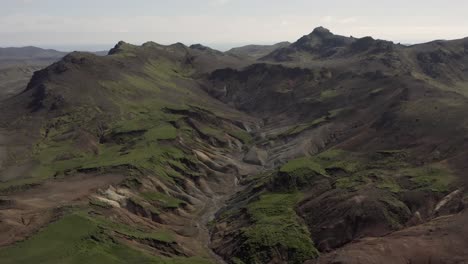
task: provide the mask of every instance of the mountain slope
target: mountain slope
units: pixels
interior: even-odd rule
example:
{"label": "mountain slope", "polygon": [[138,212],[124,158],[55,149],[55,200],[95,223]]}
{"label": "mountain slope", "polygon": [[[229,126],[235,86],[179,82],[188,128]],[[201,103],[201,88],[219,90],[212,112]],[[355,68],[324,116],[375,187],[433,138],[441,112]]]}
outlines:
{"label": "mountain slope", "polygon": [[280,48],[286,47],[290,45],[290,43],[288,42],[282,42],[271,45],[248,45],[231,49],[225,52],[229,54],[240,57],[249,57],[255,59],[257,59],[269,54],[270,53]]}
{"label": "mountain slope", "polygon": [[66,53],[59,52],[54,50],[46,50],[34,47],[24,47],[22,48],[0,48],[0,99],[2,99],[15,95],[25,88],[34,71],[36,71],[47,66],[63,57]]}
{"label": "mountain slope", "polygon": [[[97,243],[102,246],[92,252],[68,255],[69,261],[100,259],[105,263],[112,263],[123,256],[114,255],[122,248],[132,254],[145,254],[139,261],[158,264],[162,261],[180,263],[207,262],[212,253],[207,246],[209,239],[205,226],[224,195],[233,191],[234,177],[238,174],[256,170],[255,166],[233,161],[234,157],[251,137],[243,128],[256,120],[215,101],[200,89],[197,81],[190,77],[206,70],[205,58],[211,55],[180,45],[162,46],[151,43],[138,47],[121,42],[105,58],[87,53],[71,53],[58,62],[43,70],[35,73],[26,91],[3,104],[5,126],[2,135],[7,136],[16,130],[15,141],[5,142],[2,150],[7,151],[2,164],[2,193],[7,195],[6,203],[8,210],[2,211],[2,217],[8,221],[1,227],[5,235],[2,244],[8,244],[31,234],[48,222],[60,219],[38,235],[59,239],[54,228],[62,228],[60,232],[72,232],[69,220],[90,229],[93,236],[79,235],[54,250],[52,245],[46,244],[47,249],[41,249],[40,242],[34,239],[8,248],[0,254],[13,263],[27,263],[34,260],[34,255],[16,255],[20,248],[28,244],[42,252],[44,262],[54,263],[62,256],[60,252]],[[41,186],[48,186],[47,194],[62,198],[64,202],[59,205],[42,196],[21,194],[30,191],[42,193]],[[61,179],[71,184],[69,192],[82,194],[77,197],[62,194],[63,185],[54,184]],[[75,206],[76,210],[56,209],[70,204]],[[18,217],[29,223],[26,227],[17,221]],[[120,181],[108,177],[121,174]],[[33,203],[27,197],[36,197]]]}
{"label": "mountain slope", "polygon": [[[215,250],[226,258],[235,257],[246,263],[266,263],[280,259],[300,264],[309,253],[303,249],[311,242],[304,238],[300,243],[280,239],[296,232],[271,221],[283,213],[268,210],[281,205],[277,201],[286,190],[303,197],[291,205],[308,225],[310,235],[321,252],[331,251],[358,238],[369,236],[379,236],[438,217],[441,209],[435,205],[446,199],[454,199],[443,211],[450,214],[459,212],[465,205],[463,195],[451,196],[452,192],[463,193],[465,165],[461,160],[466,154],[466,120],[462,114],[467,109],[467,99],[463,92],[466,87],[466,52],[463,48],[464,40],[409,47],[405,47],[366,38],[357,40],[334,35],[322,28],[318,28],[310,35],[265,57],[264,61],[277,63],[285,60],[277,54],[289,54],[282,67],[263,64],[254,65],[242,70],[218,70],[211,75],[208,91],[217,98],[265,121],[262,139],[257,147],[266,153],[265,164],[274,171],[259,178],[251,178],[256,189],[249,189],[232,201],[218,219],[218,225],[214,227]],[[257,208],[259,201],[267,214],[260,216],[250,208]],[[284,68],[300,66],[307,69]],[[382,252],[381,259],[389,257]]]}
{"label": "mountain slope", "polygon": [[[43,49],[35,47],[29,47],[15,48],[0,48],[0,100],[16,95],[25,89],[34,72],[44,68],[64,57],[68,52],[62,52],[50,49]],[[101,52],[94,52],[98,55],[107,55],[107,50],[105,53]]]}
{"label": "mountain slope", "polygon": [[[244,54],[223,53],[200,45],[187,47],[180,43],[167,46],[149,42],[137,47],[120,41],[106,56],[75,52],[34,75],[24,92],[3,102],[1,106],[0,155],[0,213],[1,217],[0,256],[9,263],[29,263],[38,259],[45,263],[99,262],[104,263],[335,263],[371,263],[371,258],[384,263],[404,263],[423,260],[417,258],[427,245],[437,245],[445,250],[430,252],[432,259],[453,262],[464,258],[465,230],[456,228],[464,218],[467,200],[465,179],[468,129],[467,73],[468,56],[466,40],[427,43],[408,47],[370,38],[355,39],[335,35],[323,28],[317,28],[310,34],[255,61],[249,51]],[[420,236],[429,232],[434,225],[458,242],[451,249],[448,241],[432,234],[433,240],[425,240]],[[420,245],[402,249],[400,241]],[[378,251],[378,245],[385,245],[387,251]],[[397,259],[393,252],[403,252]]]}

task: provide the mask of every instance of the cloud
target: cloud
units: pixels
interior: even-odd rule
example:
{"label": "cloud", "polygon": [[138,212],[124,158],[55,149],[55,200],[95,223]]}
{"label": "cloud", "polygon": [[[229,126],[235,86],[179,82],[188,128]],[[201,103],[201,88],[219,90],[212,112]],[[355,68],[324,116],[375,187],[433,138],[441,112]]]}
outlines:
{"label": "cloud", "polygon": [[345,24],[350,24],[354,23],[358,21],[358,18],[354,17],[348,17],[344,18],[340,19],[339,18],[338,23]]}
{"label": "cloud", "polygon": [[223,6],[224,5],[228,4],[233,0],[211,0],[213,5]]}
{"label": "cloud", "polygon": [[468,20],[442,20],[431,17],[416,17],[395,19],[394,17],[381,17],[377,20],[371,17],[325,16],[308,16],[292,15],[270,16],[205,16],[81,16],[77,17],[69,16],[57,16],[13,14],[5,16],[0,16],[0,45],[31,45],[45,43],[73,44],[78,42],[91,44],[112,43],[122,40],[137,44],[150,40],[164,44],[179,42],[183,42],[187,44],[196,43],[272,43],[282,41],[295,41],[301,36],[310,32],[317,26],[324,26],[328,28],[334,33],[348,36],[352,35],[358,37],[369,36],[401,42],[418,42],[441,38],[448,39],[468,36]]}
{"label": "cloud", "polygon": [[327,16],[323,16],[320,21],[323,23],[328,24],[332,23],[345,24],[351,24],[356,22],[359,20],[355,17],[341,17]]}
{"label": "cloud", "polygon": [[333,22],[334,18],[331,16],[325,16],[321,18],[321,22],[326,23],[328,23]]}

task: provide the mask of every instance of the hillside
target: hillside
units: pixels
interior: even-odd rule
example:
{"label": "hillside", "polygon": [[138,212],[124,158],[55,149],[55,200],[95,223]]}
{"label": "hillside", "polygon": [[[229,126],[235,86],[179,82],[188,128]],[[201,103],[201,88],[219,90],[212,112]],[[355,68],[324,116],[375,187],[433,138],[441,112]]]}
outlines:
{"label": "hillside", "polygon": [[231,49],[226,52],[228,54],[241,57],[249,57],[253,59],[257,59],[263,57],[280,48],[286,47],[290,45],[290,43],[288,42],[281,42],[271,45],[248,45]]}
{"label": "hillside", "polygon": [[[64,57],[68,52],[62,52],[50,49],[44,49],[31,46],[18,48],[14,47],[8,48],[0,48],[0,100],[16,95],[25,89],[34,72],[44,68]],[[94,52],[94,54],[102,56],[107,55],[107,51]]]}
{"label": "hillside", "polygon": [[39,70],[62,58],[66,53],[59,52],[54,50],[47,50],[34,47],[23,47],[21,48],[0,48],[0,100],[14,95],[24,89],[35,71]]}
{"label": "hillside", "polygon": [[461,226],[466,219],[466,165],[468,124],[468,40],[440,41],[411,46],[405,46],[367,37],[359,39],[335,35],[325,28],[318,28],[294,43],[271,47],[249,46],[223,53],[201,45],[186,46],[180,43],[166,46],[151,42],[138,47],[121,41],[105,56],[79,52],[71,53],[44,69],[36,72],[23,92],[2,102],[0,106],[0,231],[0,259],[5,263],[372,263],[425,263],[454,263],[467,259],[468,231]]}

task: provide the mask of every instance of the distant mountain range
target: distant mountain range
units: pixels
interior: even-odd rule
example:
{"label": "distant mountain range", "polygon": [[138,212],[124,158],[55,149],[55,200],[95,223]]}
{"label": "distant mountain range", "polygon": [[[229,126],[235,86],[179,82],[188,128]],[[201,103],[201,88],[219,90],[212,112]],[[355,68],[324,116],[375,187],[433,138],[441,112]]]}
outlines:
{"label": "distant mountain range", "polygon": [[[32,46],[28,46],[26,47],[14,47],[0,48],[0,66],[4,66],[9,64],[20,63],[50,63],[50,61],[55,61],[60,59],[70,52],[63,52],[52,49],[44,49]],[[99,51],[97,52],[92,52],[98,55],[106,55],[108,51]]]}
{"label": "distant mountain range", "polygon": [[24,59],[40,59],[44,58],[45,59],[56,58],[58,59],[67,54],[65,53],[50,49],[43,49],[31,46],[26,47],[22,47],[18,48],[14,47],[6,48],[0,48],[0,60],[4,60],[13,59],[17,60]]}
{"label": "distant mountain range", "polygon": [[[0,100],[18,93],[19,92],[24,89],[35,71],[39,70],[59,60],[65,56],[68,52],[62,52],[51,49],[42,49],[37,47],[30,46],[26,47],[18,47],[0,48]],[[105,55],[108,53],[106,52],[94,52],[98,55]]]}

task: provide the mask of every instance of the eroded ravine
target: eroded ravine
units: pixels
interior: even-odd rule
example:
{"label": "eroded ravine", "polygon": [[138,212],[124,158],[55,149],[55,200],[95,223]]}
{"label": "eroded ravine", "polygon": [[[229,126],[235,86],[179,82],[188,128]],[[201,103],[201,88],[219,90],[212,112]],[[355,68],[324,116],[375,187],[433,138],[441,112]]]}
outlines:
{"label": "eroded ravine", "polygon": [[238,175],[231,175],[233,176],[228,187],[226,192],[220,193],[215,195],[210,199],[207,202],[204,206],[199,215],[198,221],[195,221],[199,231],[198,236],[203,245],[214,260],[219,264],[227,264],[227,262],[211,248],[211,233],[209,227],[210,222],[214,220],[217,213],[223,209],[227,205],[227,201],[235,197],[238,192],[242,191],[246,187],[239,184]]}
{"label": "eroded ravine", "polygon": [[205,205],[201,213],[199,220],[195,224],[199,230],[198,238],[202,241],[203,245],[207,250],[207,251],[215,261],[219,264],[226,264],[223,258],[215,253],[210,247],[211,243],[211,235],[208,226],[209,222],[214,219],[217,212],[225,206],[225,201],[234,194],[225,194],[223,195],[215,196],[207,203]]}

